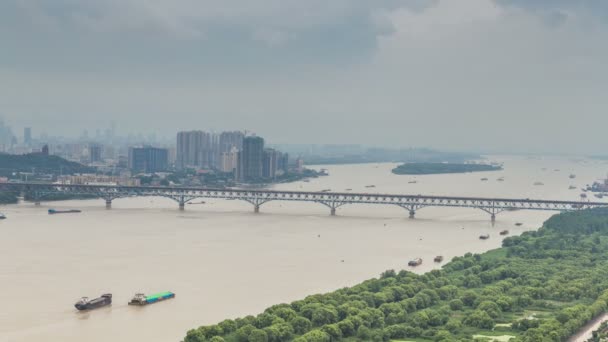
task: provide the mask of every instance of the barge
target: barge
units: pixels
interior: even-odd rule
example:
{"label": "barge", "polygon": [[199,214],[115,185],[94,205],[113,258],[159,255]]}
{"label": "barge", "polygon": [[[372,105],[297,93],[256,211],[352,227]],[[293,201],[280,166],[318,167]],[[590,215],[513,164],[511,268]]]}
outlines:
{"label": "barge", "polygon": [[174,298],[175,294],[171,292],[167,291],[151,295],[146,295],[142,293],[138,293],[129,301],[128,305],[136,305],[141,306],[155,303],[161,301]]}
{"label": "barge", "polygon": [[53,214],[70,213],[79,213],[82,211],[77,209],[64,210],[48,209],[48,214],[52,215]]}
{"label": "barge", "polygon": [[112,294],[104,294],[99,297],[91,300],[87,297],[83,297],[75,303],[74,307],[80,311],[96,309],[104,306],[111,305],[112,301]]}
{"label": "barge", "polygon": [[412,260],[411,259],[408,263],[408,266],[414,266],[412,267],[418,266],[423,263],[421,258],[417,258]]}

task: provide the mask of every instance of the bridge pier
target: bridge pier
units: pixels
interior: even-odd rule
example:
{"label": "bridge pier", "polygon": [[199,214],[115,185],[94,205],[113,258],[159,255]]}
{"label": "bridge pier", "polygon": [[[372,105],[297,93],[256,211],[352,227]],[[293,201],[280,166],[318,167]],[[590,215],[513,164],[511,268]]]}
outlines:
{"label": "bridge pier", "polygon": [[495,223],[496,219],[496,215],[497,214],[493,213],[491,215],[491,222],[494,223]]}
{"label": "bridge pier", "polygon": [[409,219],[414,219],[415,217],[415,210],[410,210],[409,213]]}
{"label": "bridge pier", "polygon": [[110,199],[106,199],[105,202],[106,209],[108,210],[112,208],[112,200]]}
{"label": "bridge pier", "polygon": [[185,202],[182,200],[180,200],[179,203],[179,209],[180,211],[184,211],[185,209]]}
{"label": "bridge pier", "polygon": [[254,204],[254,213],[256,213],[256,214],[260,212],[260,205],[256,204],[255,206]]}
{"label": "bridge pier", "polygon": [[336,216],[336,208],[331,208],[330,211],[330,215],[332,216]]}

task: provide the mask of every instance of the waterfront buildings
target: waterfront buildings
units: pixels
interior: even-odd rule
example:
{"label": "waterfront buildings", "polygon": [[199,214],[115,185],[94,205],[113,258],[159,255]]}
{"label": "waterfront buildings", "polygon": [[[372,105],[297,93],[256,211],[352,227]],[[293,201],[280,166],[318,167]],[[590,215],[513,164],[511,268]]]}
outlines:
{"label": "waterfront buildings", "polygon": [[213,143],[214,140],[211,134],[201,131],[186,131],[177,133],[176,162],[177,169],[182,169],[190,167],[195,168],[211,168],[213,163],[213,156],[214,152]]}
{"label": "waterfront buildings", "polygon": [[[229,152],[222,152],[220,156],[220,171],[228,173],[231,172],[235,172],[238,164],[238,150],[236,146],[233,146]],[[241,143],[242,145],[242,140]]]}
{"label": "waterfront buildings", "polygon": [[264,143],[264,139],[256,136],[250,136],[243,139],[243,148],[238,154],[236,180],[240,182],[244,182],[257,181],[263,178]]}
{"label": "waterfront buildings", "polygon": [[130,147],[128,155],[128,167],[133,172],[141,172],[148,173],[164,171],[168,169],[168,150],[163,148],[158,148],[146,146],[144,147]]}

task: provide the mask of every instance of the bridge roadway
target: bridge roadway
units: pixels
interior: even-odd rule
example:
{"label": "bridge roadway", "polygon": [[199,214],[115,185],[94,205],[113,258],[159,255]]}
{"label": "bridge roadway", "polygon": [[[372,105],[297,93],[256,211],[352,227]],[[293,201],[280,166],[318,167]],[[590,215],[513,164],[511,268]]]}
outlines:
{"label": "bridge roadway", "polygon": [[261,205],[271,201],[283,201],[314,202],[324,205],[330,209],[330,215],[336,215],[336,209],[347,204],[361,204],[394,205],[407,209],[410,218],[414,218],[416,211],[426,207],[463,207],[480,209],[489,214],[493,222],[497,214],[504,211],[525,210],[543,210],[562,211],[577,210],[608,206],[608,203],[600,202],[568,201],[524,199],[442,196],[338,192],[319,192],[237,189],[230,188],[220,189],[197,187],[124,186],[114,185],[81,185],[38,183],[29,182],[27,183],[0,183],[0,192],[17,192],[23,195],[28,192],[37,205],[47,196],[57,194],[84,195],[98,197],[104,199],[106,203],[106,208],[110,209],[112,201],[119,198],[139,196],[158,196],[172,199],[179,203],[179,210],[184,210],[186,203],[198,198],[213,198],[245,201],[252,204],[255,212],[259,212]]}

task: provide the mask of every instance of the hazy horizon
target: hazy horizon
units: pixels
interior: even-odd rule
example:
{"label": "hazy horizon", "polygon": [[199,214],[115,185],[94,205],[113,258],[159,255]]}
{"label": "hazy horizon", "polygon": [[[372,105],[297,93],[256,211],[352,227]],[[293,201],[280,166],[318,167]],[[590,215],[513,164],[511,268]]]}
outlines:
{"label": "hazy horizon", "polygon": [[264,1],[158,0],[7,0],[0,2],[0,117],[21,136],[23,126],[31,126],[36,136],[43,132],[52,135],[79,136],[84,129],[106,128],[115,121],[119,135],[138,132],[170,138],[179,130],[198,129],[212,131],[247,129],[267,138],[272,144],[360,144],[365,146],[422,147],[454,151],[581,154],[603,154],[608,120],[608,103],[604,100],[608,82],[608,47],[605,43],[608,30],[608,3],[602,1],[446,0],[352,0],[322,1],[268,0]]}

